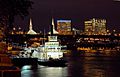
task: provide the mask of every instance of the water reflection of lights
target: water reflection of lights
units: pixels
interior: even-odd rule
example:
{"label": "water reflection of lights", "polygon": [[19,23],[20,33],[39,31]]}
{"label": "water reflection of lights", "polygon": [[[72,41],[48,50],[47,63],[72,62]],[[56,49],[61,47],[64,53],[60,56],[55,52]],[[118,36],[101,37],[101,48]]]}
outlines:
{"label": "water reflection of lights", "polygon": [[22,69],[22,70],[26,70],[31,69],[32,66],[30,65],[25,65],[27,66],[23,66]]}
{"label": "water reflection of lights", "polygon": [[[84,74],[87,77],[87,76],[92,76],[92,77],[104,77],[104,76],[107,76],[105,75],[106,74],[105,67],[104,66],[106,65],[102,61],[99,61],[99,60],[103,60],[98,58],[98,59],[94,57],[88,58],[88,57],[85,58],[85,61],[83,65],[83,69],[84,69]],[[97,61],[96,60],[97,60]],[[99,61],[99,62],[98,62]]]}
{"label": "water reflection of lights", "polygon": [[34,74],[33,70],[30,69],[32,68],[31,65],[25,65],[27,66],[23,66],[21,69],[21,74],[22,76],[20,77],[30,77]]}
{"label": "water reflection of lights", "polygon": [[[43,77],[66,77],[67,75],[67,73],[66,68],[56,67],[44,67],[40,69],[40,76]],[[42,73],[42,74],[41,75],[41,73]]]}

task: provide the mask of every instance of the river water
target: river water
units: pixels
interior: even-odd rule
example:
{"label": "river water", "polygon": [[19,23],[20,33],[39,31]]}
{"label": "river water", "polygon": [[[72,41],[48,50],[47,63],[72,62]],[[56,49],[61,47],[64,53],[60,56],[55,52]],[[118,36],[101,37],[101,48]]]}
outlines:
{"label": "river water", "polygon": [[21,69],[21,77],[120,77],[120,57],[69,57],[68,60],[68,66],[66,67],[54,67],[40,66],[39,64],[37,69],[31,68],[31,66],[23,66]]}

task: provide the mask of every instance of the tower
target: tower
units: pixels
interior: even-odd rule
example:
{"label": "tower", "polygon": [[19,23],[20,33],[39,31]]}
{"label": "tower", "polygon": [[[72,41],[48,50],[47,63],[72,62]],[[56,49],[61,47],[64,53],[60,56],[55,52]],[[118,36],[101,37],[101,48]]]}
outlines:
{"label": "tower", "polygon": [[52,24],[50,28],[51,28],[51,31],[48,33],[52,35],[53,34],[59,34],[55,29],[54,19],[52,17]]}
{"label": "tower", "polygon": [[32,30],[32,21],[30,17],[30,21],[29,30]]}
{"label": "tower", "polygon": [[29,30],[27,34],[37,34],[32,28],[33,24],[32,26],[32,19],[30,18]]}

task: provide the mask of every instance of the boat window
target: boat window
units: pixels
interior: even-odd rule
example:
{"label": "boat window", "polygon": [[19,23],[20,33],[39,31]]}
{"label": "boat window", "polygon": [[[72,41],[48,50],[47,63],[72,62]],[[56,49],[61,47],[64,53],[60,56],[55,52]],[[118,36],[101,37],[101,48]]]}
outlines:
{"label": "boat window", "polygon": [[49,58],[51,58],[51,55],[48,55]]}

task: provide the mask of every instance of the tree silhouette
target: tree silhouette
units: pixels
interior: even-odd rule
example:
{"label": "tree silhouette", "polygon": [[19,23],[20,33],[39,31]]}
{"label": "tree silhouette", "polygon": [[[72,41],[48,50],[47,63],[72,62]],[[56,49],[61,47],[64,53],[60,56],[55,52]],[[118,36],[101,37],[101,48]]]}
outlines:
{"label": "tree silhouette", "polygon": [[18,15],[22,18],[23,18],[28,15],[29,15],[29,9],[33,7],[32,6],[33,2],[29,0],[0,0],[0,24],[6,26],[6,27],[8,31],[12,30],[13,27],[14,17]]}

